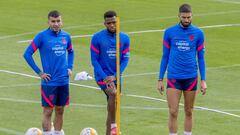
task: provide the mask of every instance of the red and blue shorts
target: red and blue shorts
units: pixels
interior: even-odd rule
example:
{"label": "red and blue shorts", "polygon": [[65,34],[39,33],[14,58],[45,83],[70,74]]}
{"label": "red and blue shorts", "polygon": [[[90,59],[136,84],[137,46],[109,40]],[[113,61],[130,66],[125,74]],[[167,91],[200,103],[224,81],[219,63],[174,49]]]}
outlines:
{"label": "red and blue shorts", "polygon": [[197,89],[197,87],[198,77],[194,77],[196,78],[181,79],[168,79],[167,82],[167,88],[178,89],[178,90],[189,91],[196,91]]}
{"label": "red and blue shorts", "polygon": [[69,85],[67,84],[68,85],[58,86],[52,86],[42,85],[41,88],[42,104],[43,107],[47,107],[62,106],[69,105]]}
{"label": "red and blue shorts", "polygon": [[[103,92],[104,92],[107,97],[108,100],[109,97],[105,91],[107,88],[107,84],[102,80],[98,80],[100,81],[96,81],[96,82]],[[116,85],[116,81],[114,81],[115,85],[116,88],[117,86]],[[120,85],[120,93],[121,91],[121,83]]]}

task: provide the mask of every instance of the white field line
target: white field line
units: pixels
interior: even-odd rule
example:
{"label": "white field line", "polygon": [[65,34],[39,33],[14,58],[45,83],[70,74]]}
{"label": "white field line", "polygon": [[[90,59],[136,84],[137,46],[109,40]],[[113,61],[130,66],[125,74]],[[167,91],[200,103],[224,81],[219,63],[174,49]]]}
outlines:
{"label": "white field line", "polygon": [[[40,79],[38,76],[31,75],[22,73],[16,72],[5,70],[0,70],[0,72],[4,72],[6,73],[19,75],[33,78]],[[124,75],[121,77],[130,77],[139,76],[154,75],[160,73],[158,72],[149,72],[145,73],[141,73],[133,74]],[[205,70],[211,70],[222,69],[235,67],[239,67],[240,65],[240,64],[232,64],[234,65],[230,65],[215,67],[209,67]],[[74,83],[70,83],[71,85],[84,87],[88,88],[99,89],[98,87],[88,86]]]}
{"label": "white field line", "polygon": [[[218,110],[204,107],[198,106],[194,106],[195,108],[200,109],[206,110],[209,111],[223,114],[232,116],[240,118],[240,116],[235,114],[230,113]],[[161,101],[163,102],[167,102],[166,100],[155,98],[150,97],[142,96],[127,94],[126,96],[130,96],[135,97],[133,96],[140,98],[155,100]],[[89,86],[85,85],[80,85],[76,84],[75,86],[82,86],[86,87],[85,86],[92,89],[96,89],[96,87]],[[15,72],[6,72],[9,73],[15,74]],[[32,77],[30,76],[26,76],[26,74],[24,74],[24,76],[28,77]],[[181,106],[184,106],[182,105],[184,104],[180,103]],[[21,73],[16,74],[19,75],[21,75]],[[71,83],[72,86],[74,83]],[[2,71],[4,70],[0,70],[0,72]]]}
{"label": "white field line", "polygon": [[0,131],[3,132],[14,135],[24,135],[24,133],[13,130],[5,128],[0,127]]}
{"label": "white field line", "polygon": [[[30,100],[22,99],[6,98],[0,97],[0,101],[14,102],[19,103],[28,103],[39,104],[42,102],[38,101]],[[148,107],[144,107],[128,106],[121,106],[122,109],[137,110],[168,110],[168,108],[160,108]],[[71,103],[70,103],[70,106],[76,106],[85,107],[100,108],[106,108],[106,105],[102,105],[88,104]]]}
{"label": "white field line", "polygon": [[2,39],[6,39],[16,37],[27,35],[29,35],[34,33],[36,32],[25,32],[27,33],[23,33],[12,35],[2,36],[1,35],[0,40]]}
{"label": "white field line", "polygon": [[40,79],[40,77],[26,74],[22,73],[15,72],[6,70],[0,70],[0,72],[2,72],[12,74],[19,75],[32,78]]}
{"label": "white field line", "polygon": [[[144,73],[140,73],[134,74],[122,75],[122,77],[131,77],[140,76],[155,75],[159,74],[159,72],[148,72]],[[240,64],[235,64],[231,65],[222,66],[214,67],[209,67],[205,69],[207,70],[211,70],[222,69],[235,67],[239,67],[240,65]]]}
{"label": "white field line", "polygon": [[[124,24],[125,23],[144,22],[142,21],[151,21],[163,19],[163,20],[175,18],[178,16],[169,16],[167,17],[161,17],[149,18],[137,19],[122,21],[120,22]],[[198,17],[201,16],[221,15],[233,13],[239,13],[240,11],[240,10],[233,10],[231,11],[225,11],[219,12],[205,13],[197,14],[193,15]],[[99,24],[82,25],[70,26],[64,27],[64,29],[69,29],[84,28],[91,27],[100,26],[104,25],[101,23],[97,23]],[[29,32],[17,34],[2,36],[1,35],[0,40],[2,39],[6,39],[14,37],[19,37],[21,36],[33,34],[38,32],[37,31],[35,32]]]}
{"label": "white field line", "polygon": [[[14,102],[19,103],[27,103],[38,104],[42,103],[40,101],[28,100],[24,99],[20,99],[8,98],[0,97],[0,101]],[[148,107],[144,107],[128,106],[121,106],[122,109],[137,110],[168,110],[168,108],[164,108]],[[87,104],[71,103],[70,102],[70,106],[78,106],[82,107],[97,108],[106,108],[106,105]],[[168,101],[156,98],[148,97],[144,96],[140,96],[128,94],[128,95],[125,96],[141,98],[145,99],[156,100],[163,102],[167,102]],[[216,110],[203,107],[195,106],[195,108],[194,109],[198,111],[205,111],[203,110],[211,111],[215,112]],[[221,109],[221,111],[238,112],[240,112],[240,109]],[[185,106],[184,105],[180,103],[181,106]],[[217,112],[221,113],[218,109]],[[179,110],[183,110],[181,107]]]}
{"label": "white field line", "polygon": [[140,73],[134,74],[122,75],[122,77],[129,77],[142,76],[151,75],[155,75],[159,73],[160,72],[148,72],[146,73]]}
{"label": "white field line", "polygon": [[[194,106],[194,109],[200,109],[208,111],[213,112],[219,113],[231,116],[240,118],[240,115],[238,115],[230,113],[227,112],[214,109],[206,108],[207,107]],[[150,97],[144,96],[135,95],[127,94],[129,95],[125,95],[128,96],[133,97],[146,99],[158,101],[164,102],[168,102],[167,101],[162,99]],[[184,106],[184,104],[180,103],[179,104],[180,106]]]}
{"label": "white field line", "polygon": [[35,86],[40,86],[40,83],[32,83],[28,84],[22,84],[8,85],[4,85],[0,86],[0,88],[7,88],[18,87],[22,87]]}
{"label": "white field line", "polygon": [[236,4],[240,4],[240,1],[226,0],[214,0],[214,1],[223,3]]}
{"label": "white field line", "polygon": [[[216,25],[202,26],[198,28],[200,28],[204,29],[215,28],[227,27],[240,26],[240,24],[219,24],[221,25]],[[144,30],[140,31],[126,32],[126,33],[130,35],[132,34],[136,34],[149,33],[160,32],[164,32],[165,30],[166,29],[162,29],[160,30]],[[74,35],[76,36],[71,36],[71,38],[81,38],[90,37],[93,35]],[[22,41],[17,41],[17,43],[28,43],[32,41],[33,40],[20,40]]]}

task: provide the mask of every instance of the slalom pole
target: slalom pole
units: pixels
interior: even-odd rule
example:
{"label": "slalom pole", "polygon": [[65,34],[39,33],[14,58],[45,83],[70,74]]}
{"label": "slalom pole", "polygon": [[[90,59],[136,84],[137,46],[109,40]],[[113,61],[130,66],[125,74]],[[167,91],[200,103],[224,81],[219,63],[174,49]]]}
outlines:
{"label": "slalom pole", "polygon": [[120,135],[120,100],[121,102],[120,97],[120,33],[119,35],[120,31],[120,21],[119,17],[116,17],[116,60],[117,74],[117,78],[116,76],[117,82],[117,90],[116,105],[116,116],[117,126],[118,128],[117,135]]}

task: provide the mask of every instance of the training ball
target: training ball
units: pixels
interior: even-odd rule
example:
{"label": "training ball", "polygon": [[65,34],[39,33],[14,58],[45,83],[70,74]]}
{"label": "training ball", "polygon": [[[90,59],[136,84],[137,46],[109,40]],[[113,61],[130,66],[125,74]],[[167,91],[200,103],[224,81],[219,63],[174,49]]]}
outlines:
{"label": "training ball", "polygon": [[89,128],[85,128],[81,131],[80,135],[98,135],[95,129],[88,127]]}
{"label": "training ball", "polygon": [[42,131],[40,129],[33,127],[34,128],[29,128],[25,134],[26,135],[42,135]]}

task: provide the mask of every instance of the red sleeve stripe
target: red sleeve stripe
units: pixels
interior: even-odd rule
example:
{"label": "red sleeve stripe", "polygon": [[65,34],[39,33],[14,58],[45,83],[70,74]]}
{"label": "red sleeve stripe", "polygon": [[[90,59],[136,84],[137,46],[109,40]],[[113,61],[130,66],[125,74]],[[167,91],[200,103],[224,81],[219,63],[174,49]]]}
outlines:
{"label": "red sleeve stripe", "polygon": [[127,48],[121,52],[123,53],[121,54],[127,54],[125,53],[129,52],[129,48]]}
{"label": "red sleeve stripe", "polygon": [[200,45],[197,49],[197,51],[201,51],[204,47],[204,43]]}
{"label": "red sleeve stripe", "polygon": [[99,53],[101,52],[97,49],[91,44],[91,49],[97,53]]}
{"label": "red sleeve stripe", "polygon": [[70,45],[67,49],[69,52],[72,48],[72,44],[70,44]]}
{"label": "red sleeve stripe", "polygon": [[164,40],[163,39],[163,43],[165,47],[169,49],[170,47],[168,43]]}
{"label": "red sleeve stripe", "polygon": [[101,85],[104,85],[107,84],[103,81],[98,81],[100,82],[96,82]]}
{"label": "red sleeve stripe", "polygon": [[34,51],[34,53],[37,49],[36,45],[35,44],[33,40],[31,44],[31,45]]}

